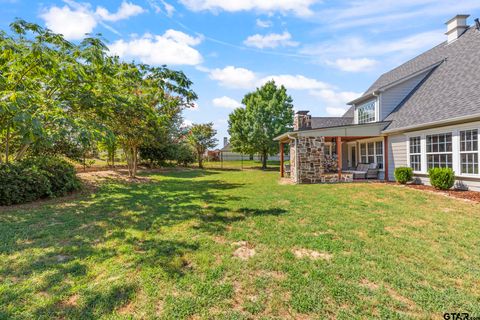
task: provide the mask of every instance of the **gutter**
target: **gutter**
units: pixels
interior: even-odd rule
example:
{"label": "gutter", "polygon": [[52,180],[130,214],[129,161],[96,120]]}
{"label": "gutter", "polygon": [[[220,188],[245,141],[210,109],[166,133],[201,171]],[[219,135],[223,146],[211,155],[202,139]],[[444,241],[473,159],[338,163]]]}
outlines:
{"label": "gutter", "polygon": [[460,122],[471,122],[475,120],[480,120],[480,113],[477,114],[448,119],[419,124],[410,126],[387,130],[383,130],[382,133],[388,134],[395,133],[399,133],[409,131],[413,131],[417,129],[430,129],[428,128],[444,125],[454,124]]}

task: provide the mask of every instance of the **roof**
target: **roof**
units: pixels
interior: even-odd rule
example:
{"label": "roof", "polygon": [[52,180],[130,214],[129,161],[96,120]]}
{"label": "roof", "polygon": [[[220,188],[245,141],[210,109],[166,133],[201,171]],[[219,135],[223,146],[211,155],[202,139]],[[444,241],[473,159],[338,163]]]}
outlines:
{"label": "roof", "polygon": [[[386,117],[385,121],[392,121],[386,131],[445,120],[480,114],[480,31],[475,28],[470,28],[455,41],[449,44],[444,43],[409,61],[407,66],[403,65],[393,70],[394,74],[387,73],[374,83],[371,88],[377,85],[395,77],[396,70],[413,70],[412,65],[424,65],[439,58],[446,59],[443,63],[434,68],[418,86]],[[420,61],[415,62],[419,57]]]}
{"label": "roof", "polygon": [[340,126],[352,124],[353,122],[353,117],[312,117],[311,120],[311,125],[312,129],[328,127]]}

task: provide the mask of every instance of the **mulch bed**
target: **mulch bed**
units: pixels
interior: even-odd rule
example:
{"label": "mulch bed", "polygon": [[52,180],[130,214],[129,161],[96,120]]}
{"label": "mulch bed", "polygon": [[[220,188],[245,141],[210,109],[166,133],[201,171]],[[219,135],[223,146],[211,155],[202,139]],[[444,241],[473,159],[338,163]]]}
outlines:
{"label": "mulch bed", "polygon": [[419,190],[427,191],[442,194],[448,196],[467,200],[475,202],[480,203],[480,192],[461,190],[454,189],[443,191],[445,190],[438,190],[431,186],[425,185],[412,184],[408,184],[407,187]]}

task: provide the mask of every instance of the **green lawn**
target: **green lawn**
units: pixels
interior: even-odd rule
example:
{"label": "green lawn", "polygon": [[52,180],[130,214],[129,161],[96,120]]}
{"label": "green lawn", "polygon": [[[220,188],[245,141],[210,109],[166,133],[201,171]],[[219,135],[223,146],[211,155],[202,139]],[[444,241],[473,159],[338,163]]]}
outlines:
{"label": "green lawn", "polygon": [[0,318],[35,319],[142,318],[247,319],[294,318],[298,319],[323,318],[440,318],[444,312],[470,312],[470,316],[480,316],[480,205],[401,187],[378,184],[282,185],[278,183],[278,173],[257,171],[190,171],[150,174],[151,183],[128,184],[111,182],[103,185],[96,193],[65,201],[58,199],[39,205],[13,209],[0,209]]}

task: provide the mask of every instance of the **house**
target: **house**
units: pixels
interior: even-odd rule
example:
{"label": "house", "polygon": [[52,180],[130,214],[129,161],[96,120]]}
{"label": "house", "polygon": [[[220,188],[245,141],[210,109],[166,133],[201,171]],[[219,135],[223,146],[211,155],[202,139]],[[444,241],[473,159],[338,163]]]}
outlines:
{"label": "house", "polygon": [[431,167],[450,167],[455,171],[457,187],[464,187],[480,191],[479,153],[480,109],[480,22],[476,18],[474,27],[467,24],[468,15],[458,15],[447,21],[446,41],[382,75],[372,84],[362,96],[348,103],[350,107],[342,117],[312,117],[307,110],[296,112],[294,120],[294,130],[275,138],[281,145],[290,144],[291,179],[297,183],[320,183],[325,172],[323,160],[329,154],[335,154],[339,178],[346,169],[354,168],[360,163],[377,164],[380,169],[378,179],[394,180],[394,168],[407,166],[413,168],[415,176],[421,182],[428,183],[427,171]]}
{"label": "house", "polygon": [[[233,148],[229,141],[227,137],[224,137],[223,144],[225,145],[219,150],[220,152],[220,156],[223,161],[229,161],[246,160],[250,160],[261,161],[261,156],[257,154],[254,155],[242,154],[233,150]],[[274,161],[280,161],[280,154],[275,154],[277,155],[270,155],[267,160]],[[288,155],[284,156],[284,160],[289,160]]]}

